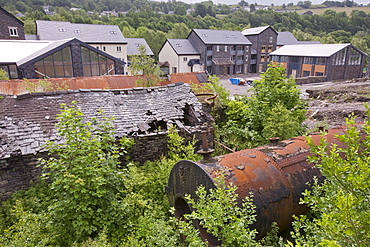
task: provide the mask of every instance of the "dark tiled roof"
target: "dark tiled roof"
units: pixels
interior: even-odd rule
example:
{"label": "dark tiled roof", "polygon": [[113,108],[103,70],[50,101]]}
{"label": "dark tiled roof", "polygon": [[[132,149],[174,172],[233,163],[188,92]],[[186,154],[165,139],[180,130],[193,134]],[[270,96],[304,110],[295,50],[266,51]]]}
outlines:
{"label": "dark tiled roof", "polygon": [[0,102],[1,106],[0,117],[0,159],[4,159],[9,157],[14,154],[20,155],[33,154],[44,150],[43,145],[48,141],[61,141],[57,135],[54,126],[57,121],[56,116],[60,111],[60,104],[63,103],[69,104],[75,100],[87,119],[96,116],[97,110],[103,110],[108,118],[114,116],[115,134],[118,137],[129,135],[138,135],[143,134],[138,127],[145,125],[146,126],[153,122],[159,121],[163,121],[169,124],[175,122],[184,125],[185,108],[191,107],[195,118],[202,124],[206,120],[201,104],[196,97],[188,84],[180,83],[165,86],[148,88],[138,88],[118,90],[100,90],[102,89],[90,90],[84,89],[59,92],[48,92],[20,95],[16,97],[5,96]]}
{"label": "dark tiled roof", "polygon": [[151,49],[144,38],[126,38],[127,43],[128,41],[127,48],[127,54],[128,56],[133,55],[139,55],[138,48],[140,45],[144,45],[146,47],[146,51],[147,55],[152,56],[154,55],[153,51]]}
{"label": "dark tiled roof", "polygon": [[38,39],[43,40],[59,40],[72,38],[76,38],[84,42],[89,43],[110,43],[114,44],[119,43],[127,43],[127,42],[123,35],[118,26],[114,25],[81,24],[67,22],[51,21],[37,20],[36,22]]}
{"label": "dark tiled roof", "polygon": [[249,45],[253,44],[239,31],[219,30],[197,29],[193,29],[193,32],[195,32],[203,42],[205,44],[217,44],[236,45]]}
{"label": "dark tiled roof", "polygon": [[299,41],[297,40],[291,32],[278,32],[277,41],[277,45],[289,45],[298,44]]}
{"label": "dark tiled roof", "polygon": [[185,39],[167,39],[167,41],[178,55],[200,55],[200,54],[197,50],[191,43],[189,40]]}

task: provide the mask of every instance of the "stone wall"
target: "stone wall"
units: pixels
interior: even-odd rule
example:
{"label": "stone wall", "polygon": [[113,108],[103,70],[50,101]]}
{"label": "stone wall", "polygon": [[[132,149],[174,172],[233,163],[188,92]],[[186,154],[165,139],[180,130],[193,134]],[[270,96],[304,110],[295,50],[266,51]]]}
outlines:
{"label": "stone wall", "polygon": [[296,84],[298,85],[314,83],[325,82],[327,81],[327,77],[325,76],[308,76],[310,77],[295,78]]}
{"label": "stone wall", "polygon": [[[23,40],[25,39],[23,23],[15,17],[2,8],[0,6],[0,39],[15,40]],[[18,32],[18,36],[10,36],[9,29],[9,27],[16,27]]]}

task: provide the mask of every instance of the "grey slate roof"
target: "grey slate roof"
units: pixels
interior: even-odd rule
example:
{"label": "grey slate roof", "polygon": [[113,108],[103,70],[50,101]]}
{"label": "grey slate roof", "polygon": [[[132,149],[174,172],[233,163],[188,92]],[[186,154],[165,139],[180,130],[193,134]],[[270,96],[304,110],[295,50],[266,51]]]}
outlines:
{"label": "grey slate roof", "polygon": [[60,92],[49,92],[37,93],[14,96],[6,96],[0,100],[0,160],[10,157],[13,154],[22,155],[33,154],[44,151],[43,145],[49,140],[58,142],[62,141],[56,134],[55,128],[56,118],[56,114],[60,114],[60,104],[63,103],[69,104],[75,100],[87,119],[96,116],[97,110],[103,110],[108,118],[114,116],[115,134],[118,137],[129,135],[144,135],[139,129],[157,121],[164,121],[169,124],[175,122],[178,126],[183,125],[191,130],[191,126],[185,126],[185,111],[189,106],[195,120],[196,118],[200,127],[207,119],[200,103],[190,88],[189,84],[181,83],[176,83],[165,86],[148,88],[138,88],[118,90],[75,90]]}
{"label": "grey slate roof", "polygon": [[299,42],[294,36],[291,32],[278,32],[277,40],[277,44],[278,46],[283,45],[289,45],[298,44]]}
{"label": "grey slate roof", "polygon": [[146,47],[146,51],[147,55],[152,56],[154,55],[153,51],[151,49],[144,38],[126,38],[127,43],[128,41],[127,48],[127,54],[128,56],[133,55],[138,55],[139,53],[137,48],[141,45],[143,45]]}
{"label": "grey slate roof", "polygon": [[126,44],[127,42],[123,35],[118,26],[114,25],[81,24],[67,22],[51,21],[37,20],[36,23],[37,29],[37,33],[39,40],[59,40],[71,38],[76,38],[84,42],[89,43],[103,43],[122,44]]}
{"label": "grey slate roof", "polygon": [[253,35],[257,35],[261,33],[266,30],[266,29],[270,27],[271,26],[260,26],[262,27],[258,27],[245,29],[241,32],[244,36]]}
{"label": "grey slate roof", "polygon": [[198,29],[193,29],[192,32],[195,32],[203,42],[205,44],[216,44],[241,45],[250,45],[252,44],[242,33],[238,31],[220,30]]}
{"label": "grey slate roof", "polygon": [[167,41],[178,55],[200,55],[200,54],[197,50],[191,43],[189,40],[185,39],[167,39]]}

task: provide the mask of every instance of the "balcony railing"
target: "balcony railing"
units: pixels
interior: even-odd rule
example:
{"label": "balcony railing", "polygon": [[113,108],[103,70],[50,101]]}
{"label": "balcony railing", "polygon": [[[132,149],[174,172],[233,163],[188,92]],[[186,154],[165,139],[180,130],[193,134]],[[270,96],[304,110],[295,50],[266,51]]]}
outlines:
{"label": "balcony railing", "polygon": [[213,51],[211,50],[207,50],[207,56],[209,56],[213,55]]}
{"label": "balcony railing", "polygon": [[235,50],[231,50],[230,53],[232,55],[236,55],[236,51]]}
{"label": "balcony railing", "polygon": [[237,55],[244,55],[244,51],[242,50],[238,50],[237,53]]}
{"label": "balcony railing", "polygon": [[213,62],[212,64],[212,61],[206,61],[206,66],[212,66]]}

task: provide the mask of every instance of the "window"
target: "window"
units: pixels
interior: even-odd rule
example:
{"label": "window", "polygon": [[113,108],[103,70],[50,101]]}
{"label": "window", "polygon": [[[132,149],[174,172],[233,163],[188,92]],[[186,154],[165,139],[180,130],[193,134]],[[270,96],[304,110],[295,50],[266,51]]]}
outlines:
{"label": "window", "polygon": [[36,74],[36,78],[40,79],[44,78],[69,77],[73,77],[72,61],[71,54],[71,50],[69,46],[68,46],[38,61],[34,63],[34,67]]}
{"label": "window", "polygon": [[115,73],[114,61],[89,49],[84,47],[81,47],[82,58],[83,72],[84,76],[90,76],[109,75],[114,75]]}
{"label": "window", "polygon": [[182,45],[180,44],[176,44],[177,47],[182,47]]}
{"label": "window", "polygon": [[266,55],[261,55],[261,62],[266,62]]}
{"label": "window", "polygon": [[227,52],[227,46],[225,44],[225,52]]}
{"label": "window", "polygon": [[121,46],[117,46],[117,52],[122,52],[122,47]]}
{"label": "window", "polygon": [[249,46],[246,46],[245,49],[245,50],[248,54],[249,50]]}
{"label": "window", "polygon": [[300,63],[300,57],[298,57],[292,56],[294,57],[290,57],[290,63]]}
{"label": "window", "polygon": [[177,73],[177,67],[172,67],[172,73]]}
{"label": "window", "polygon": [[319,65],[325,65],[326,63],[326,58],[316,58],[316,60],[314,64]]}
{"label": "window", "polygon": [[243,60],[243,56],[239,55],[238,57],[237,55],[237,60],[239,61]]}
{"label": "window", "polygon": [[321,72],[317,72],[316,71],[315,76],[323,76],[323,73]]}
{"label": "window", "polygon": [[230,51],[233,51],[235,49],[234,46],[230,46]]}
{"label": "window", "polygon": [[273,36],[269,37],[269,43],[272,43],[273,41],[273,37],[271,37]]}
{"label": "window", "polygon": [[349,63],[347,64],[352,65],[360,65],[361,63],[361,54],[357,51],[355,49],[351,48],[349,58]]}
{"label": "window", "polygon": [[99,46],[95,46],[97,47],[95,48],[99,50]]}
{"label": "window", "polygon": [[237,46],[237,51],[242,51],[243,49],[243,47],[241,46]]}
{"label": "window", "polygon": [[273,51],[273,46],[271,45],[268,46],[268,51],[269,53]]}
{"label": "window", "polygon": [[313,64],[314,60],[313,57],[304,57],[304,59],[303,63],[306,64]]}
{"label": "window", "polygon": [[235,56],[231,56],[230,59],[233,63],[235,60]]}
{"label": "window", "polygon": [[242,70],[243,66],[241,65],[237,65],[236,68],[236,73],[242,73]]}
{"label": "window", "polygon": [[212,61],[212,56],[207,56],[207,61]]}
{"label": "window", "polygon": [[266,53],[267,49],[266,51],[266,45],[262,45],[261,49],[261,53]]}
{"label": "window", "polygon": [[106,47],[104,45],[102,48],[103,51],[106,51]]}
{"label": "window", "polygon": [[74,33],[81,33],[81,30],[73,30]]}
{"label": "window", "polygon": [[0,69],[2,69],[7,73],[7,77],[9,77],[11,79],[17,79],[18,77],[18,73],[16,65],[0,65]]}
{"label": "window", "polygon": [[219,52],[220,50],[220,46],[218,44],[216,47],[216,51]]}
{"label": "window", "polygon": [[187,57],[183,57],[183,62],[187,62],[188,58]]}
{"label": "window", "polygon": [[346,57],[346,53],[347,49],[344,49],[340,51],[334,55],[333,60],[333,65],[344,65],[345,63]]}
{"label": "window", "polygon": [[212,74],[212,66],[207,66],[207,72],[210,74]]}
{"label": "window", "polygon": [[303,73],[303,77],[307,77],[310,76],[310,71],[305,71],[304,69]]}
{"label": "window", "polygon": [[58,31],[61,32],[66,32],[68,31],[64,28],[59,28]]}
{"label": "window", "polygon": [[208,45],[210,46],[207,46],[207,51],[212,51],[212,46]]}
{"label": "window", "polygon": [[111,34],[116,35],[118,33],[115,31],[110,31]]}
{"label": "window", "polygon": [[18,33],[17,27],[9,27],[9,32],[10,36],[14,37],[18,37],[19,36]]}

